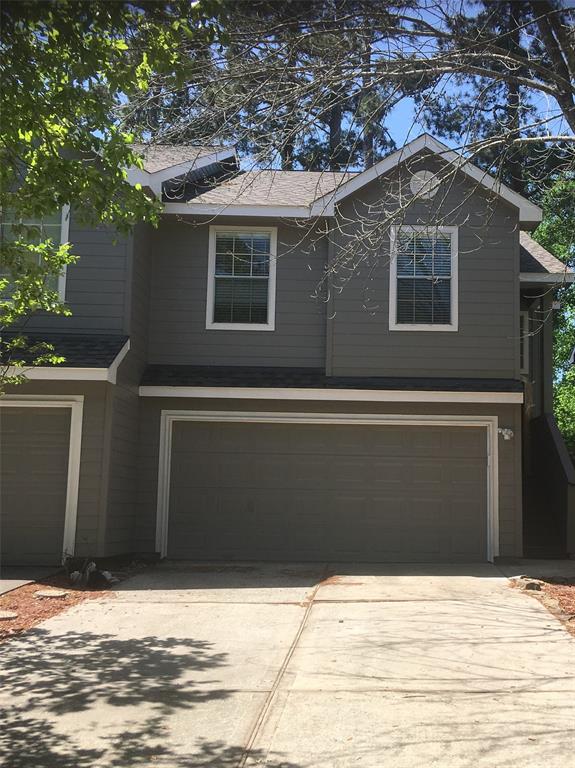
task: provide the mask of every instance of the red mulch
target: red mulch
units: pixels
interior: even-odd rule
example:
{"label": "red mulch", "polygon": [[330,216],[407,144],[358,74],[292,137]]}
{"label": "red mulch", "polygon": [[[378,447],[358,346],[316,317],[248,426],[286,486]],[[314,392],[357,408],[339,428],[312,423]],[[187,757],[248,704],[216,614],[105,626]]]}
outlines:
{"label": "red mulch", "polygon": [[[575,579],[537,579],[517,579],[512,583],[530,595],[539,599],[548,610],[560,620],[571,634],[575,637]],[[525,586],[530,580],[540,585],[541,590],[526,590]]]}
{"label": "red mulch", "polygon": [[[105,597],[112,597],[114,593],[109,588],[91,591],[71,587],[65,574],[61,573],[30,584],[19,587],[5,594],[0,596],[0,610],[18,612],[18,618],[10,620],[0,620],[0,642],[19,635],[49,618],[67,610],[71,607],[87,600]],[[33,594],[39,590],[51,588],[62,589],[69,593],[63,598],[36,598]]]}

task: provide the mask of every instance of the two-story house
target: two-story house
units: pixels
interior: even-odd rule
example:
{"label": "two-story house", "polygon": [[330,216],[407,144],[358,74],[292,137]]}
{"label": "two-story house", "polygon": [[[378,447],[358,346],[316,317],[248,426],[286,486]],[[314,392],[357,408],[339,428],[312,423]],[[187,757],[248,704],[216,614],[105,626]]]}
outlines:
{"label": "two-story house", "polygon": [[59,563],[63,553],[96,556],[136,553],[203,560],[352,561],[481,561],[520,556],[542,542],[557,554],[575,550],[566,515],[573,500],[573,470],[552,419],[552,321],[554,289],[574,276],[527,235],[541,220],[541,210],[426,134],[362,173],[240,171],[234,149],[154,146],[145,153],[145,170],[132,170],[131,177],[165,202],[159,228],[140,224],[128,239],[104,228],[92,231],[76,224],[73,208],[63,212],[60,232],[80,257],[60,280],[61,295],[72,308],[72,317],[33,317],[25,331],[51,341],[67,360],[62,366],[29,371],[29,381],[0,399],[2,559],[5,563]]}

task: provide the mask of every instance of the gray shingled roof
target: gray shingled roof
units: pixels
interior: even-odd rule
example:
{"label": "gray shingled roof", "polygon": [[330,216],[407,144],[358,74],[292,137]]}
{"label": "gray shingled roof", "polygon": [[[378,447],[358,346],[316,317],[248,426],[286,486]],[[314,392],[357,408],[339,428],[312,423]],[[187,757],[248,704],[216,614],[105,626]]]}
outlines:
{"label": "gray shingled roof", "polygon": [[53,345],[55,354],[61,355],[66,359],[59,367],[88,368],[108,368],[112,363],[128,339],[128,335],[120,334],[82,334],[70,333],[66,334],[49,332],[40,334],[26,333],[24,330],[23,335],[28,339],[29,343],[46,342]]}
{"label": "gray shingled roof", "polygon": [[326,171],[322,172],[263,170],[242,173],[197,196],[190,202],[224,206],[240,204],[246,205],[309,206],[318,198],[330,192],[356,174]]}
{"label": "gray shingled roof", "polygon": [[233,148],[218,146],[193,146],[158,144],[134,144],[133,147],[138,153],[142,155],[144,162],[144,169],[149,173],[154,173],[179,164],[190,161],[196,161],[202,158],[208,157],[219,151],[229,149],[233,153]]}
{"label": "gray shingled roof", "polygon": [[534,240],[523,230],[520,234],[520,271],[528,273],[551,274],[562,274],[571,272],[562,262],[550,253]]}
{"label": "gray shingled roof", "polygon": [[424,391],[475,391],[518,392],[524,390],[521,381],[506,379],[403,378],[379,377],[327,377],[323,369],[307,368],[266,368],[235,366],[150,365],[146,368],[141,382],[141,386],[237,387],[258,388],[256,387],[319,389],[405,390]]}

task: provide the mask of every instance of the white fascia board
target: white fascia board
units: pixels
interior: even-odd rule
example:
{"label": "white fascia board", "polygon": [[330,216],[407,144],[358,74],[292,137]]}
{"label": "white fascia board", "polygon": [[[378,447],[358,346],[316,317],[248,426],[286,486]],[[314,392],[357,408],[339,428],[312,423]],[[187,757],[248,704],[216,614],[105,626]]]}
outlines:
{"label": "white fascia board", "polygon": [[143,397],[254,399],[268,399],[357,402],[411,402],[434,403],[476,403],[519,404],[523,403],[523,392],[468,392],[393,390],[318,389],[306,388],[263,388],[215,387],[141,386],[138,393]]}
{"label": "white fascia board", "polygon": [[427,149],[438,155],[489,190],[497,194],[505,200],[519,209],[521,223],[536,223],[542,220],[542,210],[538,207],[493,177],[466,160],[462,155],[450,149],[444,144],[428,134],[424,134],[343,184],[339,188],[317,200],[312,207],[312,214],[316,216],[333,216],[335,204],[424,149]]}
{"label": "white fascia board", "polygon": [[551,273],[520,273],[520,283],[533,283],[554,284],[558,285],[575,282],[575,273],[571,272]]}
{"label": "white fascia board", "polygon": [[28,368],[10,367],[8,370],[8,376],[24,375],[28,380],[59,380],[82,381],[108,381],[108,368],[84,368],[62,367],[57,365],[52,367],[46,366],[41,366]]}
{"label": "white fascia board", "polygon": [[188,203],[164,203],[164,214],[179,215],[229,216],[287,218],[299,218],[303,219],[310,218],[310,208],[306,206],[252,205],[231,204],[227,205],[218,205],[194,202]]}

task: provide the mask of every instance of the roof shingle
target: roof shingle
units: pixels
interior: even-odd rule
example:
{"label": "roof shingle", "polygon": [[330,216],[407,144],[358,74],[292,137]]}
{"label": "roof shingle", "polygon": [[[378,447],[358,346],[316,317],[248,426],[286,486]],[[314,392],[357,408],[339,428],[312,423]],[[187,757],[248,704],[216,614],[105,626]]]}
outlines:
{"label": "roof shingle", "polygon": [[307,368],[268,368],[231,366],[148,365],[141,381],[141,386],[233,387],[259,388],[347,389],[437,391],[470,391],[521,392],[523,387],[521,381],[500,379],[406,378],[376,377],[327,377],[323,369]]}
{"label": "roof shingle", "polygon": [[520,271],[528,273],[553,274],[568,274],[571,272],[566,265],[550,253],[534,240],[530,236],[527,232],[520,231]]}
{"label": "roof shingle", "polygon": [[357,174],[351,173],[326,171],[320,172],[268,170],[244,172],[195,197],[191,202],[222,206],[231,205],[266,205],[289,206],[309,206],[318,198],[329,193]]}
{"label": "roof shingle", "polygon": [[147,145],[143,144],[134,144],[133,148],[142,156],[144,164],[144,169],[149,173],[153,173],[190,161],[196,161],[215,154],[216,152],[228,149],[233,153],[233,148],[221,146],[197,146],[154,144]]}
{"label": "roof shingle", "polygon": [[27,338],[29,344],[45,342],[53,345],[55,354],[62,355],[65,359],[60,367],[85,368],[108,368],[112,363],[128,339],[128,335],[118,334],[99,334],[53,333],[49,332],[40,334],[22,332],[23,336]]}

